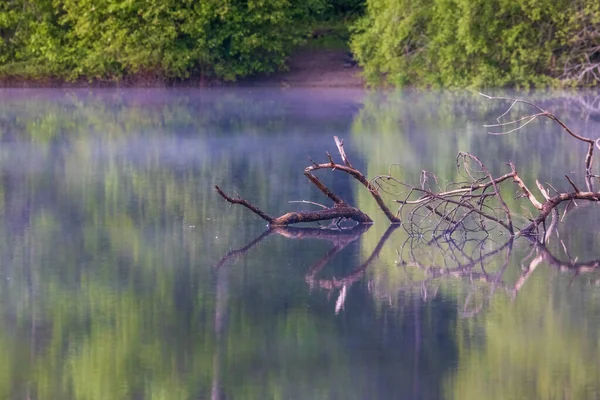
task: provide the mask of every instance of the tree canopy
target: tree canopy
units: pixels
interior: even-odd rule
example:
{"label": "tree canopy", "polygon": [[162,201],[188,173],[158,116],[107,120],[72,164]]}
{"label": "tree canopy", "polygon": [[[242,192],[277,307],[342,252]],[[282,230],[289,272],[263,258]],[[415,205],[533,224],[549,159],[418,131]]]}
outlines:
{"label": "tree canopy", "polygon": [[520,86],[547,85],[556,83],[582,85],[598,84],[600,80],[600,3],[591,0],[367,0],[367,13],[355,26],[352,41],[352,48],[364,69],[370,83],[381,83],[399,86],[409,84],[450,87],[483,86]]}
{"label": "tree canopy", "polygon": [[232,81],[252,75],[276,72],[286,67],[286,61],[295,49],[309,38],[311,30],[327,24],[329,34],[341,28],[344,43],[347,39],[370,84],[394,86],[414,85],[442,87],[472,87],[591,86],[600,83],[600,3],[593,0],[213,0],[8,0],[0,3],[0,79],[39,79],[115,81],[131,78],[135,83],[189,79]]}
{"label": "tree canopy", "polygon": [[0,74],[33,77],[55,76],[72,80],[83,77],[93,79],[115,79],[134,74],[162,78],[187,78],[192,75],[229,80],[259,72],[271,72],[280,69],[291,49],[307,36],[309,17],[325,11],[327,3],[323,0],[252,0],[248,1],[230,0],[165,0],[11,0],[0,4]]}

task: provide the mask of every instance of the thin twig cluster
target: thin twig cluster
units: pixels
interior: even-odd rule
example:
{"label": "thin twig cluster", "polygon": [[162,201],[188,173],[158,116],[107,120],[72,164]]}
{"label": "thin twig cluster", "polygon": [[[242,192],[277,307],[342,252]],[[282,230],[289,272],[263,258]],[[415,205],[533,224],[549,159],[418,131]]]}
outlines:
{"label": "thin twig cluster", "polygon": [[[497,119],[496,123],[484,127],[497,129],[489,134],[502,135],[519,131],[538,118],[548,118],[558,125],[571,137],[587,144],[587,152],[584,160],[585,186],[584,191],[566,174],[565,178],[573,190],[551,194],[549,189],[536,180],[536,186],[544,200],[540,201],[519,175],[515,166],[512,162],[507,163],[511,171],[501,176],[494,177],[479,158],[469,153],[460,152],[457,157],[457,167],[463,181],[450,183],[441,189],[435,176],[429,172],[422,172],[419,187],[395,180],[391,175],[385,175],[374,178],[372,185],[401,197],[396,200],[400,205],[397,215],[403,215],[403,227],[413,236],[427,237],[431,241],[452,237],[456,234],[482,233],[487,235],[499,226],[512,235],[537,236],[540,242],[546,242],[560,221],[559,205],[566,202],[562,215],[577,205],[577,201],[600,202],[600,192],[594,189],[594,184],[598,177],[592,173],[595,147],[600,149],[600,138],[595,140],[584,137],[574,132],[561,120],[553,114],[533,103],[523,100],[504,97],[494,97],[482,94],[486,99],[510,101],[510,105]],[[538,213],[523,222],[515,222],[520,216],[509,208],[503,198],[500,188],[509,180],[513,181],[519,192],[518,197],[526,198]],[[522,117],[503,122],[517,104],[523,104],[534,108],[536,112]],[[404,190],[401,196],[392,189],[400,185]],[[431,182],[435,183],[436,189],[431,188]],[[548,217],[552,217],[550,223],[546,225]]]}

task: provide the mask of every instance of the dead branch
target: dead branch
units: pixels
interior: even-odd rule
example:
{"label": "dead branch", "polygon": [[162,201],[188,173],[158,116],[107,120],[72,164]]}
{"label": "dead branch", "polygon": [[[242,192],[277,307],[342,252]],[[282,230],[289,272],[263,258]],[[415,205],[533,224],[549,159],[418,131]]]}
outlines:
{"label": "dead branch", "polygon": [[[588,144],[588,151],[585,160],[585,170],[587,175],[591,174],[591,170],[593,161],[593,152],[596,140],[581,136],[572,131],[565,123],[553,114],[543,109],[539,106],[533,103],[520,99],[506,97],[490,96],[482,93],[478,93],[482,96],[490,100],[507,100],[512,102],[511,106],[501,115],[497,118],[498,124],[490,125],[483,125],[487,127],[512,125],[527,119],[527,122],[512,130],[500,134],[507,134],[521,129],[530,122],[534,120],[538,117],[545,117],[555,122],[568,134],[579,141],[584,142]],[[507,115],[518,102],[532,107],[541,112],[503,123],[500,123],[500,119]],[[494,135],[498,133],[490,133]]]}
{"label": "dead branch", "polygon": [[348,174],[365,186],[369,191],[391,223],[398,224],[401,220],[390,211],[375,186],[371,185],[364,175],[358,170],[353,167],[347,156],[343,147],[343,141],[334,135],[335,142],[344,165],[335,163],[330,154],[326,153],[329,162],[320,164],[310,159],[312,165],[305,168],[304,175],[326,196],[333,201],[334,205],[317,211],[297,211],[288,213],[278,217],[273,217],[267,214],[250,202],[240,197],[234,198],[228,195],[219,187],[215,186],[216,191],[229,203],[242,205],[268,222],[270,226],[284,226],[306,222],[314,222],[330,220],[350,219],[362,224],[368,224],[373,222],[369,216],[357,208],[351,206],[331,190],[316,176],[311,172],[321,169],[339,170]]}
{"label": "dead branch", "polygon": [[600,192],[585,192],[577,192],[561,193],[550,198],[543,205],[540,214],[532,221],[518,232],[518,235],[522,235],[525,236],[533,234],[540,224],[542,224],[554,209],[560,204],[567,201],[580,200],[584,200],[596,202],[600,201]]}
{"label": "dead branch", "polygon": [[[517,233],[520,235],[530,235],[534,233],[540,224],[544,224],[547,217],[551,214],[553,215],[553,220],[551,224],[551,228],[557,223],[557,214],[556,207],[564,201],[572,202],[576,200],[583,200],[595,202],[600,201],[600,192],[594,191],[592,178],[596,176],[592,174],[594,147],[600,148],[600,138],[596,140],[584,137],[575,133],[561,120],[553,114],[530,102],[518,99],[503,97],[497,97],[480,94],[489,100],[508,100],[512,102],[507,111],[497,118],[499,123],[493,126],[504,126],[510,124],[517,123],[522,120],[530,117],[534,119],[540,116],[548,118],[559,125],[569,135],[579,141],[587,143],[588,147],[584,163],[585,169],[587,192],[582,192],[569,176],[565,174],[565,177],[573,189],[573,192],[563,192],[551,197],[547,191],[536,181],[537,185],[545,199],[545,203],[539,203],[515,172],[515,180],[519,186],[532,203],[536,209],[540,210],[539,215]],[[540,112],[527,117],[520,118],[506,123],[500,123],[500,119],[506,116],[518,102],[532,107],[536,109]],[[545,236],[544,241],[546,241],[552,230],[550,229]],[[517,130],[522,128],[525,124],[522,124]],[[510,167],[514,169],[512,163]]]}
{"label": "dead branch", "polygon": [[343,202],[335,204],[333,207],[315,211],[302,211],[290,212],[278,217],[271,217],[255,206],[246,200],[239,198],[232,198],[226,194],[217,186],[214,186],[218,193],[227,201],[233,204],[239,204],[244,206],[267,221],[272,226],[283,226],[306,222],[313,222],[340,219],[350,219],[362,224],[363,222],[368,224],[373,222],[370,217],[358,209]]}
{"label": "dead branch", "polygon": [[[518,175],[515,166],[511,161],[509,164],[511,168],[513,176],[513,181],[516,182],[519,187],[522,191],[524,196],[528,198],[532,204],[536,209],[541,210],[543,206],[536,198],[533,194],[527,187],[523,181]],[[541,188],[540,190],[544,195],[544,192]],[[538,188],[541,186],[538,181]]]}
{"label": "dead branch", "polygon": [[316,170],[323,169],[339,170],[348,174],[358,181],[367,188],[379,206],[391,223],[399,224],[401,221],[389,208],[385,203],[376,187],[370,184],[364,175],[357,169],[353,168],[347,157],[343,148],[343,142],[341,142],[337,136],[334,136],[335,141],[343,161],[344,165],[336,164],[329,155],[329,163],[314,164],[305,168],[305,175],[312,175],[311,172]]}
{"label": "dead branch", "polygon": [[[485,127],[517,127],[497,134],[506,134],[523,129],[527,124],[540,117],[548,118],[558,125],[571,137],[588,145],[584,162],[586,191],[582,190],[569,176],[565,176],[573,191],[559,193],[550,183],[545,184],[557,192],[554,196],[536,180],[536,185],[543,197],[543,201],[539,200],[519,175],[513,162],[507,163],[511,171],[495,178],[478,156],[460,151],[457,156],[457,169],[463,180],[451,183],[442,188],[438,179],[432,172],[422,171],[419,184],[415,186],[392,177],[392,164],[387,175],[378,175],[369,181],[358,169],[354,168],[344,149],[344,143],[337,137],[333,137],[343,163],[336,163],[330,154],[326,153],[328,162],[318,163],[311,159],[311,164],[304,169],[304,176],[335,204],[322,210],[290,212],[279,217],[272,217],[241,197],[232,198],[216,187],[217,192],[228,202],[244,206],[268,222],[270,226],[284,226],[303,222],[348,219],[361,223],[372,223],[372,219],[357,208],[351,206],[326,186],[313,172],[323,169],[345,172],[367,188],[378,205],[392,224],[399,224],[401,214],[404,220],[403,227],[412,237],[427,238],[430,242],[471,234],[487,236],[499,226],[513,236],[536,236],[541,243],[547,242],[560,223],[558,206],[567,201],[564,215],[569,206],[578,206],[575,201],[600,202],[600,192],[594,189],[594,181],[598,179],[598,174],[592,174],[594,148],[600,149],[600,139],[590,139],[577,134],[555,115],[536,104],[525,100],[507,97],[499,97],[480,94],[488,100],[510,101],[510,106],[496,119],[497,123]],[[516,184],[519,194],[517,198],[526,198],[537,213],[525,218],[509,208],[500,189],[510,179]],[[505,121],[518,103],[535,109],[532,114]],[[394,194],[399,197],[394,201],[400,205],[394,214],[383,200],[381,193]],[[527,213],[531,213],[531,208],[520,205]],[[550,224],[546,227],[546,218],[553,216]]]}
{"label": "dead branch", "polygon": [[[543,197],[544,201],[538,199],[519,175],[515,166],[511,161],[508,165],[512,171],[495,178],[477,156],[459,151],[457,158],[457,168],[464,181],[448,184],[445,190],[435,191],[425,187],[428,176],[435,176],[430,173],[422,173],[419,186],[398,182],[406,191],[396,202],[400,204],[398,215],[404,215],[404,226],[409,234],[419,238],[429,235],[432,242],[443,237],[451,238],[453,234],[488,234],[499,225],[511,235],[538,236],[541,243],[547,242],[559,223],[559,213],[557,207],[565,201],[572,205],[577,200],[596,202],[600,201],[600,192],[593,190],[593,179],[598,179],[591,172],[595,147],[600,148],[600,138],[595,140],[581,136],[574,132],[553,114],[533,103],[524,100],[505,97],[496,97],[480,94],[486,98],[493,100],[506,100],[511,102],[507,109],[497,119],[497,123],[485,126],[490,127],[518,126],[502,134],[518,131],[537,117],[549,118],[561,127],[569,135],[579,141],[587,143],[588,149],[585,159],[585,181],[588,191],[582,191],[569,176],[564,175],[574,191],[568,192],[558,192],[553,196],[536,180],[536,185]],[[500,188],[510,177],[521,193],[516,198],[526,198],[538,213],[519,227],[514,225],[512,218],[517,216],[514,210],[510,210],[502,197]],[[504,122],[503,118],[507,117],[516,104],[524,104],[537,110],[534,114]],[[552,215],[552,221],[546,230],[546,219]],[[538,233],[540,225],[544,227],[543,235]]]}
{"label": "dead branch", "polygon": [[[464,182],[450,183],[450,190],[435,192],[425,189],[422,177],[420,187],[404,184],[409,190],[404,198],[395,201],[400,204],[399,213],[407,214],[404,225],[410,234],[417,235],[431,234],[433,240],[443,235],[450,236],[455,232],[488,232],[496,225],[500,225],[512,234],[513,227],[511,214],[499,191],[499,184],[508,179],[518,177],[515,169],[500,177],[494,178],[478,158],[470,154],[461,152],[457,157],[457,164],[459,171],[463,171]],[[421,173],[421,177],[430,175]],[[406,207],[411,207],[409,212]]]}
{"label": "dead branch", "polygon": [[224,193],[219,187],[220,186],[215,186],[215,189],[224,199],[232,204],[238,204],[242,205],[261,217],[268,222],[271,223],[275,218],[272,217],[265,213],[257,207],[245,200],[238,196],[238,198],[233,198]]}

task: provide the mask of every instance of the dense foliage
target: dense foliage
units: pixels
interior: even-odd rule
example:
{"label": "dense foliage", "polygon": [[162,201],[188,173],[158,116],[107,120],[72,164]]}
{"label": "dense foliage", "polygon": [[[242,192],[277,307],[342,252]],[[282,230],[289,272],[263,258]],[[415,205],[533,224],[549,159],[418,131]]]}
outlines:
{"label": "dense foliage", "polygon": [[258,73],[269,73],[284,68],[286,60],[295,47],[304,42],[315,27],[328,32],[340,31],[344,49],[348,38],[346,26],[358,17],[351,36],[351,47],[371,84],[405,85],[410,84],[445,87],[483,86],[594,85],[600,83],[600,2],[592,0],[233,0],[9,0],[0,2],[0,79],[37,79],[42,78],[104,80],[164,81],[190,78],[232,80]]}
{"label": "dense foliage", "polygon": [[326,10],[328,4],[323,0],[182,0],[10,0],[0,3],[0,75],[21,76],[25,78],[54,76],[60,78],[119,79],[126,75],[148,76],[155,78],[186,78],[192,75],[232,80],[258,72],[271,72],[281,67],[292,48],[308,36],[310,18]]}
{"label": "dense foliage", "polygon": [[367,0],[367,13],[356,25],[352,46],[371,83],[386,83],[394,85],[416,84],[451,87],[478,86],[524,86],[552,84],[559,82],[571,84],[598,84],[600,80],[600,2],[591,0]]}

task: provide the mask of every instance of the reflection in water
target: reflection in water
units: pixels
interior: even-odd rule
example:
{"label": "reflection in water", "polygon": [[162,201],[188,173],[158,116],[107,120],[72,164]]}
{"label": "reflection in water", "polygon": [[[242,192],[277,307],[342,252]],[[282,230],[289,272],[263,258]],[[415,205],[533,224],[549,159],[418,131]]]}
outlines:
{"label": "reflection in water", "polygon": [[[578,170],[584,150],[567,142],[548,125],[532,123],[526,135],[489,138],[479,126],[498,110],[472,95],[446,93],[228,89],[209,91],[178,90],[0,91],[0,352],[0,398],[73,399],[404,398],[594,398],[598,393],[600,315],[597,264],[597,244],[600,239],[598,206],[570,211],[546,248],[533,246],[522,238],[511,243],[504,237],[458,243],[413,244],[403,228],[390,231],[386,221],[333,234],[325,230],[264,232],[264,222],[243,210],[227,207],[211,188],[224,183],[277,215],[299,207],[288,200],[320,201],[320,196],[301,175],[309,155],[336,151],[330,137],[348,138],[345,147],[355,166],[369,176],[386,173],[390,162],[400,162],[402,179],[409,181],[423,169],[432,170],[442,182],[456,180],[454,162],[458,149],[479,155],[495,176],[509,159],[521,166],[524,181],[558,181],[566,170]],[[563,117],[579,134],[598,131],[598,114],[569,114],[572,105],[567,95],[543,93],[535,100]],[[340,174],[323,174],[324,183],[374,218],[383,217],[368,192]],[[503,194],[508,203],[514,194]]]}
{"label": "reflection in water", "polygon": [[370,228],[371,224],[360,224],[336,230],[317,228],[302,228],[275,226],[270,228],[245,246],[239,249],[229,251],[217,264],[217,268],[221,268],[229,260],[245,256],[249,250],[256,246],[271,234],[277,234],[292,239],[312,239],[325,240],[332,243],[333,247],[309,267],[304,279],[311,289],[316,286],[329,291],[329,296],[334,289],[340,291],[335,307],[336,315],[343,307],[345,298],[348,290],[355,282],[360,281],[368,267],[379,254],[384,245],[398,225],[390,225],[368,259],[342,278],[317,279],[316,276],[332,259],[336,255],[357,239]]}
{"label": "reflection in water", "polygon": [[[405,241],[399,254],[406,255],[409,259],[401,259],[398,263],[410,276],[405,289],[418,288],[419,296],[412,296],[414,325],[414,371],[418,371],[421,357],[422,334],[421,309],[418,299],[431,302],[437,300],[439,288],[454,279],[471,283],[471,289],[464,297],[464,304],[458,304],[458,317],[464,321],[477,317],[481,313],[486,313],[488,308],[493,307],[495,296],[503,297],[513,302],[537,268],[542,263],[559,271],[570,273],[574,278],[583,273],[597,273],[600,266],[600,259],[581,263],[575,260],[561,261],[544,245],[531,239],[519,239],[531,243],[529,252],[521,261],[522,271],[507,282],[504,276],[511,260],[514,242],[512,238],[500,245],[487,238],[474,241],[466,238],[463,242],[449,241],[424,242],[422,237],[414,237]],[[267,230],[256,239],[240,249],[228,252],[219,263],[219,267],[229,260],[247,256],[248,251],[258,245],[271,234],[277,234],[293,239],[317,239],[331,242],[334,246],[307,269],[305,277],[307,283],[312,287],[316,285],[329,291],[340,290],[335,307],[336,315],[340,312],[346,299],[349,287],[360,279],[397,228],[394,224],[382,236],[370,257],[362,264],[341,278],[317,279],[316,275],[340,252],[366,232],[370,226],[359,225],[350,230],[332,231],[326,229],[277,227]],[[587,380],[585,388],[571,387],[570,381],[563,389],[568,391],[585,389],[585,394],[593,393],[599,388]],[[419,384],[420,374],[414,373],[412,391],[413,398],[421,398],[423,394]],[[407,270],[413,269],[423,273],[423,278],[417,278]],[[500,267],[490,272],[496,258],[501,261]],[[524,387],[513,393],[533,393]],[[452,386],[463,389],[458,378]],[[599,279],[595,277],[591,282],[595,287]],[[532,381],[524,381],[523,385],[530,386]],[[475,394],[469,394],[466,398],[474,398]],[[498,398],[504,398],[504,392]],[[441,264],[434,264],[441,259]],[[462,398],[463,394],[455,396]]]}

